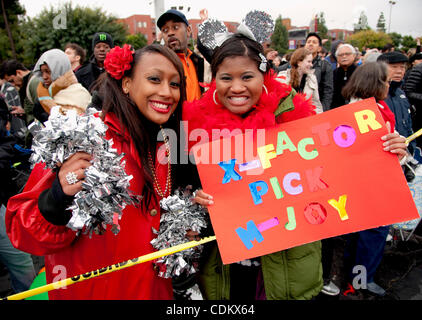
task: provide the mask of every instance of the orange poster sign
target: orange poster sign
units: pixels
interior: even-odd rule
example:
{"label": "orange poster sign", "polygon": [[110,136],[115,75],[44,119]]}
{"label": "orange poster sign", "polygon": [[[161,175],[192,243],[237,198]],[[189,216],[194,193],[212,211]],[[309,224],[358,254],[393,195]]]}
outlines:
{"label": "orange poster sign", "polygon": [[[259,135],[243,134],[195,146],[193,150],[204,191],[214,196],[214,204],[208,208],[223,262],[227,264],[267,254],[322,239],[418,218],[418,213],[397,157],[383,150],[381,137],[387,134],[387,129],[374,99],[368,99],[323,113],[315,116],[281,124],[265,131],[265,139],[259,143]],[[251,157],[245,153],[248,149],[255,150]],[[203,161],[206,154],[215,161]]]}

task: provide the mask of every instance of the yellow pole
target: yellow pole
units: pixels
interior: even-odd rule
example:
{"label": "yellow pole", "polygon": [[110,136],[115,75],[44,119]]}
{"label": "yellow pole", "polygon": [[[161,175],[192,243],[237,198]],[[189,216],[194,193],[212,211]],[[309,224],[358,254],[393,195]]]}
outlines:
{"label": "yellow pole", "polygon": [[417,138],[422,135],[422,129],[419,129],[419,130],[410,136],[406,138],[406,144],[410,143],[413,140]]}
{"label": "yellow pole", "polygon": [[46,292],[68,286],[73,284],[79,282],[103,275],[139,264],[169,255],[209,242],[216,240],[216,236],[209,236],[211,237],[204,238],[198,241],[192,241],[145,255],[143,256],[119,263],[87,273],[52,283],[16,294],[4,298],[3,300],[19,300],[23,299]]}

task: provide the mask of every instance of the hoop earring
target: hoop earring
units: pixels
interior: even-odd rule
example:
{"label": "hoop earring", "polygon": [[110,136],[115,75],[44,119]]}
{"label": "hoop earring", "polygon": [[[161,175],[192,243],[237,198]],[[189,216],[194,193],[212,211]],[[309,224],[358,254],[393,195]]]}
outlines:
{"label": "hoop earring", "polygon": [[216,90],[214,90],[213,95],[213,100],[216,105],[219,105],[216,100],[215,96],[216,92]]}
{"label": "hoop earring", "polygon": [[265,91],[268,96],[268,91],[265,85],[266,84],[263,84],[263,88]]}

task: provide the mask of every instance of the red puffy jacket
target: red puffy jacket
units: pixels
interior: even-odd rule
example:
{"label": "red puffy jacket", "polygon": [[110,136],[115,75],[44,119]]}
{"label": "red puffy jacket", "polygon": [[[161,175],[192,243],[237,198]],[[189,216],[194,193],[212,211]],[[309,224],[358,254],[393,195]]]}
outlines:
{"label": "red puffy jacket", "polygon": [[[75,232],[65,226],[56,226],[46,221],[38,209],[38,197],[43,190],[50,188],[55,178],[55,174],[50,170],[44,170],[42,164],[37,164],[31,174],[23,193],[16,195],[9,200],[6,215],[6,224],[7,232],[11,241],[16,248],[35,255],[45,255],[45,262],[47,283],[53,282],[93,271],[114,264],[126,261],[155,251],[149,242],[155,237],[151,228],[159,229],[160,215],[159,199],[157,195],[153,198],[147,211],[129,205],[124,209],[120,224],[121,230],[116,236],[109,229],[102,235],[97,235],[93,233],[91,238],[87,235],[82,235],[77,238]],[[158,277],[152,262],[148,262],[73,284],[64,289],[58,289],[48,292],[51,299],[173,299],[171,280]],[[126,163],[126,173],[134,177],[130,182],[130,189],[137,194],[141,194],[144,184],[143,174],[139,156],[132,140],[128,134],[123,135],[117,118],[112,114],[108,114],[104,122],[109,128],[105,137],[114,141],[113,147],[120,153],[124,152]],[[156,170],[160,185],[165,185],[167,174],[167,166],[159,164],[157,160]]]}

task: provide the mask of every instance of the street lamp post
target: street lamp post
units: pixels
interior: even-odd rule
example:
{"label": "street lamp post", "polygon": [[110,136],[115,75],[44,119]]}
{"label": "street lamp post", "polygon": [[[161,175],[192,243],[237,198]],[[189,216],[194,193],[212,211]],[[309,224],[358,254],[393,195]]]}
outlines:
{"label": "street lamp post", "polygon": [[164,13],[164,0],[154,0],[154,10],[155,16],[156,32],[156,36],[158,36],[160,31],[157,25],[158,18]]}
{"label": "street lamp post", "polygon": [[389,1],[390,7],[390,13],[389,22],[388,33],[390,33],[391,21],[391,14],[393,5],[397,4],[396,3],[396,1],[389,0],[391,1]]}

